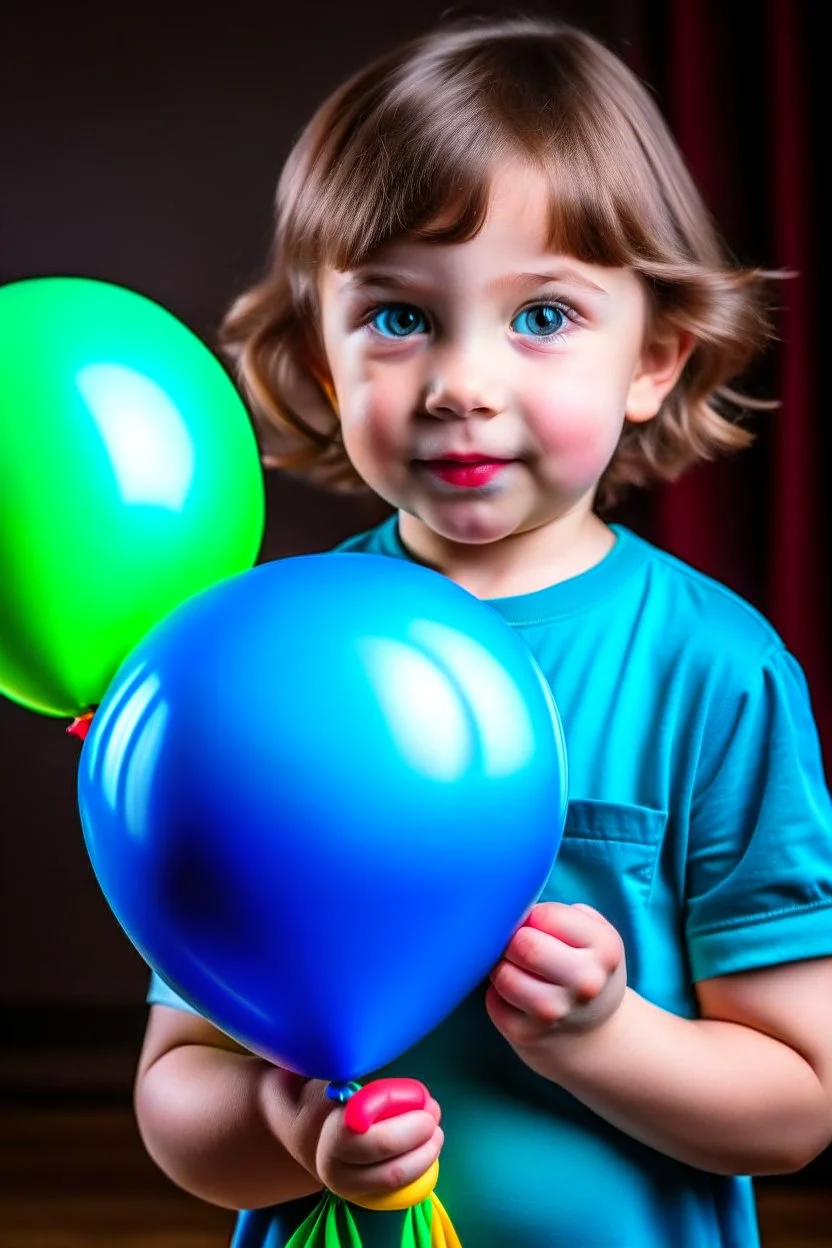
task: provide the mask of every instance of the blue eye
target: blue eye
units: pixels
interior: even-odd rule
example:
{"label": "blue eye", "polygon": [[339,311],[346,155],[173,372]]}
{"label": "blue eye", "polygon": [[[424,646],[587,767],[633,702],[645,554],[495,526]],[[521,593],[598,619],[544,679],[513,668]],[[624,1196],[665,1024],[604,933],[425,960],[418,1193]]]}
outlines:
{"label": "blue eye", "polygon": [[555,305],[549,304],[539,304],[521,311],[511,324],[511,328],[516,332],[537,337],[551,337],[563,328],[563,323],[567,319],[564,311]]}
{"label": "blue eye", "polygon": [[422,313],[413,306],[404,304],[391,304],[377,311],[369,322],[375,330],[384,336],[394,338],[406,338],[416,333],[423,332],[427,329],[426,321]]}

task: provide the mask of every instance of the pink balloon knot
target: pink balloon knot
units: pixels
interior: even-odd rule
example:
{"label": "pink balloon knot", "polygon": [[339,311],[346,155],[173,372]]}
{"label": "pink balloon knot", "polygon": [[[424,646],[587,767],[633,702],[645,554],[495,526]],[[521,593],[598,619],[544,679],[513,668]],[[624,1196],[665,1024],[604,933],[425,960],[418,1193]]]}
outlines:
{"label": "pink balloon knot", "polygon": [[413,1110],[424,1108],[430,1095],[424,1084],[414,1079],[388,1077],[375,1080],[365,1085],[346,1102],[345,1124],[355,1132],[363,1134],[376,1122]]}

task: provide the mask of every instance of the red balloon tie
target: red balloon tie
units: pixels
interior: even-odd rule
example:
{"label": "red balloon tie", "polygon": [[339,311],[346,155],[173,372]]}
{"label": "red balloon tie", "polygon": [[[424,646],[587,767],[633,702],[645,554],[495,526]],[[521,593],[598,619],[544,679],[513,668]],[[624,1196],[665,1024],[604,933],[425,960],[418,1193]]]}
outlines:
{"label": "red balloon tie", "polygon": [[86,739],[94,713],[93,711],[89,711],[80,716],[76,717],[71,724],[66,730],[67,734],[77,737],[82,741]]}

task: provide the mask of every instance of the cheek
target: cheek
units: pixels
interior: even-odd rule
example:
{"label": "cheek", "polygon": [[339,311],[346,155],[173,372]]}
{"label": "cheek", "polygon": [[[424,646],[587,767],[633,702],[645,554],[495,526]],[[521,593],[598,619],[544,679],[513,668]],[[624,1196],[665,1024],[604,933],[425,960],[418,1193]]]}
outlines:
{"label": "cheek", "polygon": [[348,388],[341,416],[343,439],[347,452],[353,459],[370,460],[386,459],[400,448],[405,424],[401,385],[392,379],[362,380]]}
{"label": "cheek", "polygon": [[624,417],[625,395],[621,388],[604,380],[584,378],[573,384],[563,382],[539,389],[535,397],[533,430],[541,449],[579,474],[586,472],[590,474],[605,466],[619,439]]}

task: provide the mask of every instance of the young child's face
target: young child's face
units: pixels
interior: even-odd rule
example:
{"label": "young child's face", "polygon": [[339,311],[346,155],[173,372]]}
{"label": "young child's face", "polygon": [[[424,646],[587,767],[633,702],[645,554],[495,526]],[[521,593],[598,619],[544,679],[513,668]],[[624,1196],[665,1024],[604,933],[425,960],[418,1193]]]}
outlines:
{"label": "young child's face", "polygon": [[345,449],[358,473],[376,493],[450,541],[488,544],[551,522],[578,508],[590,509],[597,482],[613,454],[625,419],[648,419],[641,373],[647,301],[639,278],[630,270],[596,266],[549,252],[546,184],[537,172],[517,162],[493,178],[487,221],[474,239],[456,245],[402,239],[388,246],[364,267],[348,273],[325,267],[319,284],[324,348],[339,410]]}

